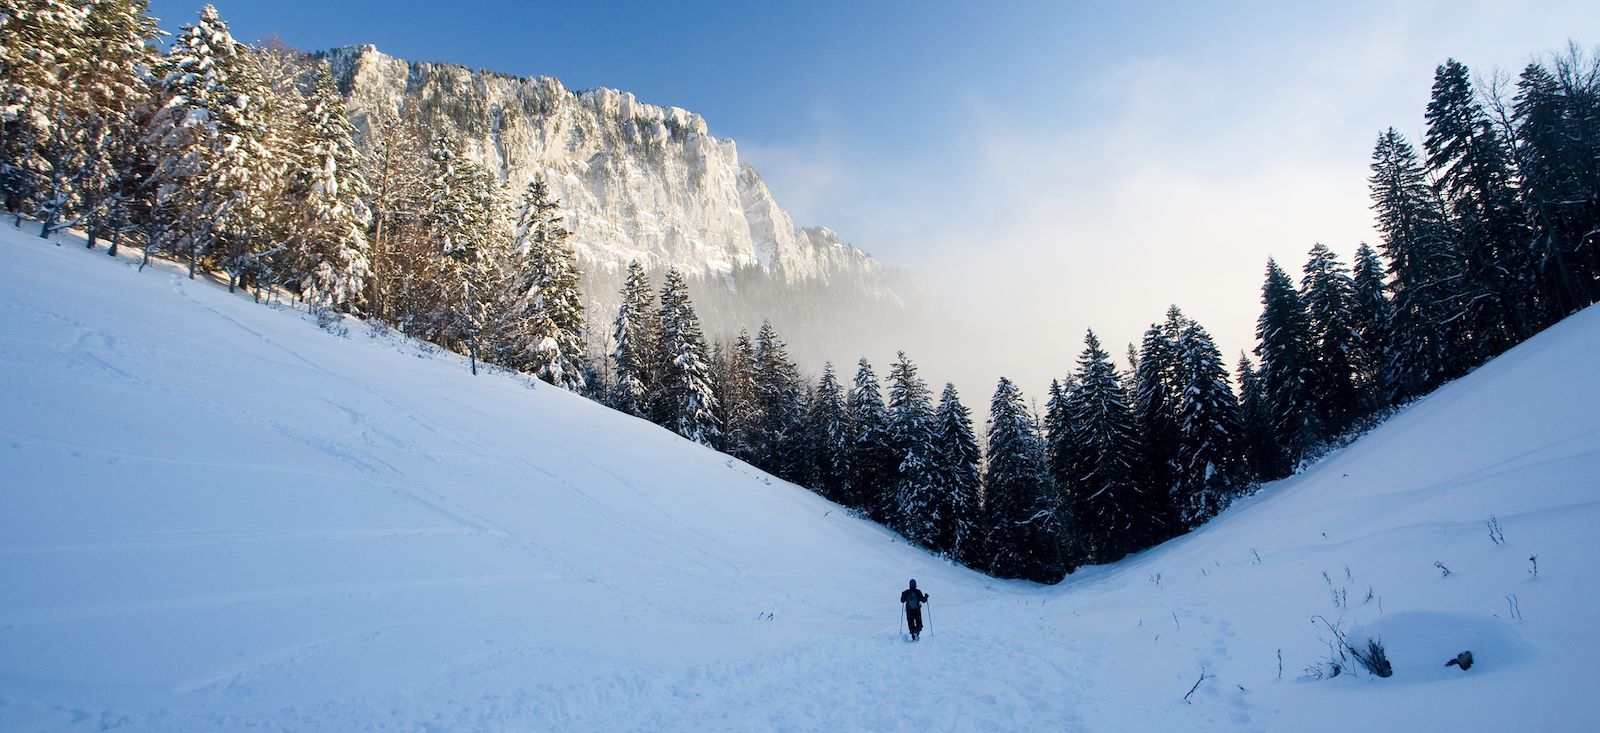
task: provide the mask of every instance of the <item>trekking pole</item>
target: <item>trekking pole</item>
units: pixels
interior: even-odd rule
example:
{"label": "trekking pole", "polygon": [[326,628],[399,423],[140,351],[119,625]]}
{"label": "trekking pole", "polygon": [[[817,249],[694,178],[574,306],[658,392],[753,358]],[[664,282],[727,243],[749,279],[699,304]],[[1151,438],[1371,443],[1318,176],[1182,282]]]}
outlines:
{"label": "trekking pole", "polygon": [[925,602],[924,601],[924,605],[927,610],[928,619],[927,620],[927,629],[931,635],[931,605]]}
{"label": "trekking pole", "polygon": [[904,601],[902,604],[902,611],[899,615],[899,623],[897,627],[899,635],[904,636],[904,628],[906,617]]}

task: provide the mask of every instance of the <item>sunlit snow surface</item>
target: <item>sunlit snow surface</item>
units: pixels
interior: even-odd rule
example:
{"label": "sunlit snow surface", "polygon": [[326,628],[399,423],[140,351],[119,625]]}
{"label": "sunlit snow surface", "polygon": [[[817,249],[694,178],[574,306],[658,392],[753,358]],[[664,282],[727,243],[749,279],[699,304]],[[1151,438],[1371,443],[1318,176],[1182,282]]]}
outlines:
{"label": "sunlit snow surface", "polygon": [[[463,361],[351,321],[344,337],[319,329],[302,311],[264,306],[163,264],[143,271],[67,237],[57,246],[0,224],[0,731],[354,730],[677,731],[732,730],[1591,730],[1600,728],[1600,622],[1600,310],[1585,311],[1425,400],[1301,476],[1270,485],[1195,534],[1106,568],[1083,570],[1056,588],[993,580],[936,560],[810,494],[666,432],[557,390],[504,375],[470,376]],[[1329,654],[1317,615],[1388,644],[1396,675],[1303,680],[1303,670]],[[931,595],[929,631],[917,645],[900,640],[896,597],[910,576]],[[1465,673],[1443,663],[1467,648],[1478,664]],[[1494,544],[1484,523],[1495,515],[1507,544]]]}

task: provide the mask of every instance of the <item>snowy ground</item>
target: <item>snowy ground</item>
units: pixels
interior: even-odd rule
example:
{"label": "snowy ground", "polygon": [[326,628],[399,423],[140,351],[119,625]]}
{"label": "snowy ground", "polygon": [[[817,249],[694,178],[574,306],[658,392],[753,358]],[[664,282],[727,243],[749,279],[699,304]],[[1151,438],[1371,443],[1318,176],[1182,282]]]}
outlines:
{"label": "snowy ground", "polygon": [[[144,272],[66,238],[59,247],[0,225],[0,730],[428,730],[1593,730],[1600,726],[1595,666],[1600,660],[1600,388],[1600,309],[1584,312],[1427,399],[1301,476],[1271,485],[1197,533],[1112,566],[1081,571],[1056,588],[993,580],[933,559],[804,491],[658,429],[556,390],[503,375],[470,377],[462,360],[352,323],[344,337],[318,329],[302,312],[259,305],[165,265]],[[1316,614],[1386,641],[1397,673],[1305,680],[1302,671],[1329,654]],[[900,640],[896,596],[909,576],[931,594],[931,630],[920,644]],[[1467,648],[1478,664],[1465,674],[1442,663]],[[1507,543],[1493,543],[1484,521],[1498,516]]]}

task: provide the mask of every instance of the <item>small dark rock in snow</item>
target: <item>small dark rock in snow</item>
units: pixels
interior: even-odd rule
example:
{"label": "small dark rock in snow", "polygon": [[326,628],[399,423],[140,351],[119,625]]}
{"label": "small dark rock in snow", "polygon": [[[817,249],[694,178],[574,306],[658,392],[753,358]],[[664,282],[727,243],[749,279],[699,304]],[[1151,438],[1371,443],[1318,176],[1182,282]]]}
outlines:
{"label": "small dark rock in snow", "polygon": [[1473,654],[1469,651],[1464,651],[1446,662],[1445,666],[1458,666],[1464,671],[1470,668],[1473,664]]}

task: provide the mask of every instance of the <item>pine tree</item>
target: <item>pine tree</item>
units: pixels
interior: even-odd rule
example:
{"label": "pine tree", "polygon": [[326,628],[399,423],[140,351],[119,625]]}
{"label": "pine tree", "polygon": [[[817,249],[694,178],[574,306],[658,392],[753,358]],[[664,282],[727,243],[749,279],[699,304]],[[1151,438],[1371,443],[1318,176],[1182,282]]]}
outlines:
{"label": "pine tree", "polygon": [[355,146],[355,130],[345,111],[344,100],[335,86],[330,68],[324,62],[315,71],[316,86],[301,112],[306,146],[292,162],[289,174],[289,197],[297,211],[289,245],[289,266],[282,280],[305,301],[319,307],[351,309],[365,291],[370,269],[366,231],[371,217],[365,202],[369,192],[362,170],[362,160]]}
{"label": "pine tree", "polygon": [[426,337],[471,356],[474,375],[490,307],[504,287],[502,266],[508,243],[503,227],[504,199],[498,179],[481,165],[460,155],[455,143],[441,136],[433,140],[428,207],[423,221],[442,268],[440,300],[426,326]]}
{"label": "pine tree", "polygon": [[898,463],[894,510],[892,522],[909,540],[930,547],[935,535],[938,523],[936,462],[933,443],[933,407],[929,391],[917,373],[916,366],[900,351],[889,375],[889,392],[890,440]]}
{"label": "pine tree", "polygon": [[1061,553],[1061,538],[1064,532],[1059,503],[1045,474],[1043,443],[1019,390],[1010,380],[1001,377],[992,400],[987,432],[988,440],[984,478],[991,573],[1003,577],[1014,577],[1048,583],[1058,582],[1070,569]]}
{"label": "pine tree", "polygon": [[1443,212],[1409,143],[1392,128],[1380,136],[1374,152],[1370,185],[1379,230],[1385,238],[1381,249],[1388,261],[1393,312],[1382,374],[1386,402],[1396,403],[1424,393],[1465,370],[1457,345],[1461,340],[1461,321],[1457,316],[1461,295],[1454,285],[1463,279],[1459,258],[1447,240]]}
{"label": "pine tree", "polygon": [[746,331],[741,329],[735,341],[724,348],[722,359],[718,365],[718,402],[722,409],[722,450],[753,465],[757,465],[758,457],[756,443],[761,414],[756,395],[755,373],[756,369],[756,347]]}
{"label": "pine tree", "polygon": [[152,43],[160,33],[142,0],[102,0],[69,8],[54,2],[33,3],[32,11],[19,13],[20,26],[44,24],[45,35],[56,40],[51,46],[23,50],[36,61],[51,60],[43,76],[51,82],[43,88],[22,92],[36,104],[31,117],[50,121],[29,138],[39,143],[37,160],[45,165],[43,196],[36,214],[42,221],[41,234],[88,223],[91,248],[96,234],[110,222],[119,227],[124,216],[117,193],[124,187],[123,175],[132,166],[137,130],[152,103],[152,86],[147,74],[155,58]]}
{"label": "pine tree", "polygon": [[1176,477],[1179,517],[1183,527],[1192,529],[1220,511],[1242,488],[1241,474],[1244,460],[1243,425],[1220,353],[1208,333],[1198,323],[1188,321],[1176,342],[1177,370],[1182,384],[1176,408],[1180,430],[1178,442]]}
{"label": "pine tree", "polygon": [[807,470],[805,484],[827,499],[843,504],[849,501],[846,491],[848,472],[848,457],[851,446],[849,439],[849,425],[846,417],[843,393],[831,363],[826,363],[808,407],[804,432]]}
{"label": "pine tree", "polygon": [[1287,274],[1273,261],[1269,260],[1262,297],[1263,311],[1258,321],[1256,354],[1261,358],[1260,377],[1264,405],[1269,417],[1273,454],[1260,469],[1264,471],[1262,478],[1268,480],[1290,475],[1311,447],[1323,437],[1315,406],[1315,396],[1320,388],[1309,319],[1303,302]]}
{"label": "pine tree", "polygon": [[1437,68],[1427,115],[1428,129],[1424,144],[1429,170],[1434,174],[1450,215],[1452,234],[1462,258],[1460,320],[1467,339],[1467,356],[1474,362],[1501,352],[1531,333],[1529,325],[1533,302],[1533,272],[1512,180],[1510,155],[1474,91],[1467,67],[1452,58]]}
{"label": "pine tree", "polygon": [[1091,330],[1074,379],[1076,385],[1066,400],[1067,419],[1073,430],[1066,470],[1065,501],[1074,526],[1073,544],[1075,554],[1087,563],[1107,563],[1151,544],[1161,531],[1163,499],[1138,483],[1137,475],[1140,452],[1136,424],[1117,370]]}
{"label": "pine tree", "polygon": [[885,524],[892,515],[898,463],[895,458],[890,432],[890,418],[875,374],[866,359],[861,358],[846,404],[850,448],[848,456],[850,506],[865,512],[868,517]]}
{"label": "pine tree", "polygon": [[929,547],[965,564],[975,565],[981,561],[983,541],[981,479],[979,467],[981,459],[980,449],[974,433],[969,410],[961,403],[953,384],[946,383],[933,417],[932,443],[934,494],[932,515],[935,519],[933,533],[926,543]]}
{"label": "pine tree", "polygon": [[1357,389],[1361,397],[1361,414],[1365,415],[1379,406],[1382,393],[1381,372],[1389,338],[1388,331],[1393,312],[1385,290],[1384,267],[1375,250],[1363,242],[1357,250],[1352,281],[1351,317],[1356,336],[1353,364],[1355,368]]}
{"label": "pine tree", "polygon": [[655,381],[651,373],[660,323],[655,314],[654,300],[646,272],[641,264],[636,260],[630,262],[626,279],[621,292],[621,304],[614,324],[613,335],[614,349],[611,355],[614,386],[612,390],[614,408],[642,418],[648,414],[648,398]]}
{"label": "pine tree", "polygon": [[6,21],[0,36],[0,92],[4,93],[1,121],[5,137],[0,145],[0,186],[4,187],[7,205],[15,215],[18,226],[26,213],[43,214],[46,221],[43,234],[50,232],[50,214],[69,205],[65,174],[79,164],[74,154],[87,150],[80,139],[81,100],[72,87],[88,56],[83,46],[88,9],[84,3],[61,0],[38,0],[25,6],[7,5],[0,15]]}
{"label": "pine tree", "polygon": [[566,242],[569,233],[563,224],[559,203],[553,199],[542,177],[537,177],[528,185],[520,205],[512,241],[511,303],[498,340],[503,351],[502,363],[574,392],[581,392],[587,386],[582,372],[584,323],[576,256]]}
{"label": "pine tree", "polygon": [[1046,469],[1058,495],[1066,496],[1071,481],[1070,464],[1072,457],[1072,429],[1067,399],[1074,387],[1069,377],[1067,384],[1063,385],[1059,380],[1052,379],[1048,391],[1043,431],[1045,443]]}
{"label": "pine tree", "polygon": [[718,407],[712,390],[709,360],[699,322],[688,296],[686,283],[677,268],[669,268],[660,295],[660,328],[654,371],[656,378],[651,395],[652,416],[655,422],[689,439],[710,446],[720,438],[716,432]]}
{"label": "pine tree", "polygon": [[173,42],[163,65],[167,72],[160,86],[161,107],[151,122],[148,140],[156,160],[152,183],[160,216],[170,221],[171,241],[153,246],[187,256],[191,278],[201,260],[215,261],[230,274],[230,288],[257,264],[259,241],[249,232],[251,217],[260,215],[258,192],[271,162],[261,140],[265,132],[260,106],[252,103],[264,83],[246,47],[234,40],[213,6],[206,5],[197,24],[186,26]]}
{"label": "pine tree", "polygon": [[1531,226],[1531,251],[1538,276],[1538,290],[1543,300],[1541,322],[1552,322],[1600,299],[1600,180],[1594,161],[1600,158],[1600,55],[1583,56],[1574,45],[1566,54],[1552,58],[1550,64],[1529,64],[1520,75],[1514,109],[1517,149],[1516,158],[1523,200]]}
{"label": "pine tree", "polygon": [[1309,345],[1312,350],[1316,375],[1310,397],[1317,420],[1328,436],[1340,435],[1350,427],[1363,410],[1363,397],[1358,386],[1358,353],[1361,342],[1354,310],[1354,282],[1334,253],[1319,242],[1311,250],[1301,283],[1301,293],[1308,317]]}
{"label": "pine tree", "polygon": [[1247,355],[1242,352],[1236,369],[1240,386],[1238,400],[1246,478],[1250,480],[1266,480],[1278,460],[1278,448],[1273,442],[1272,425],[1259,373]]}
{"label": "pine tree", "polygon": [[753,393],[756,416],[755,428],[752,433],[752,441],[758,467],[786,480],[800,481],[801,456],[799,431],[804,412],[802,402],[804,387],[795,364],[789,359],[786,346],[769,322],[764,322],[757,336],[754,350]]}
{"label": "pine tree", "polygon": [[1139,479],[1157,497],[1166,497],[1168,521],[1175,521],[1181,513],[1182,500],[1177,491],[1177,478],[1179,471],[1179,441],[1180,425],[1178,405],[1183,387],[1179,372],[1178,338],[1189,323],[1177,306],[1169,307],[1165,323],[1154,324],[1146,331],[1134,366],[1135,386],[1133,403],[1140,444],[1143,448]]}

